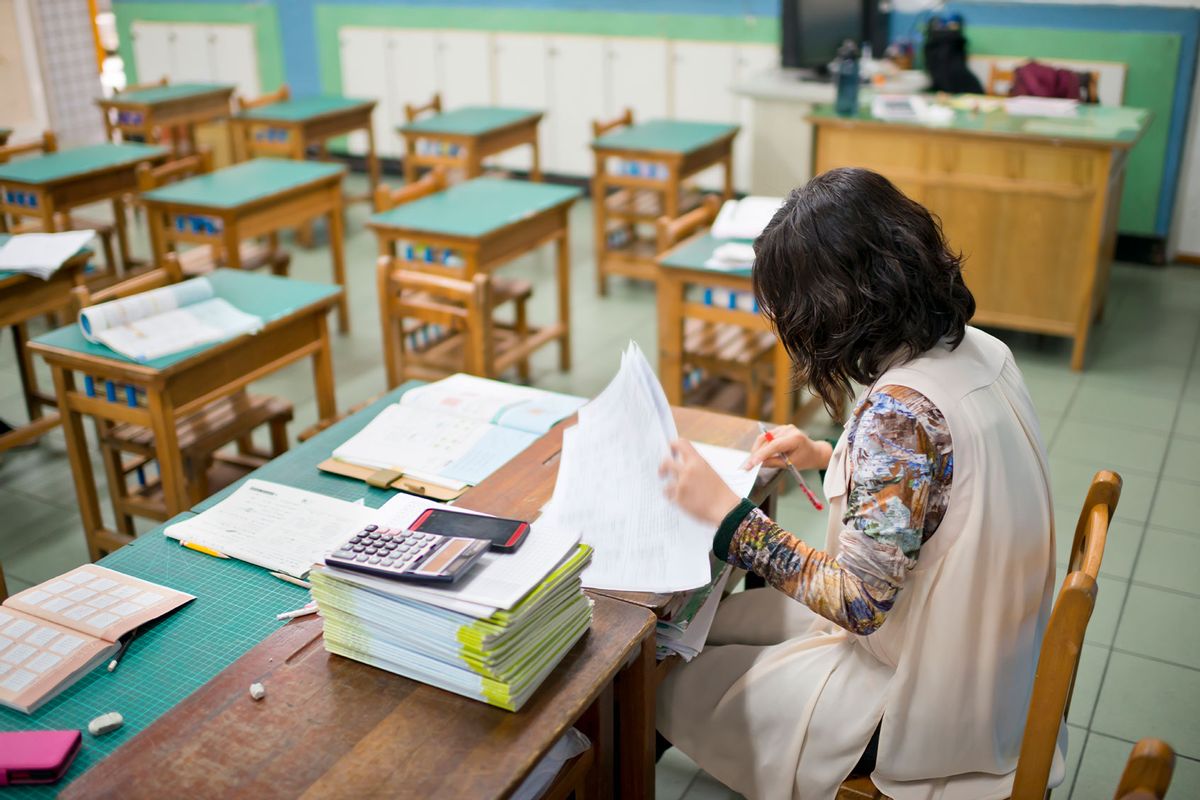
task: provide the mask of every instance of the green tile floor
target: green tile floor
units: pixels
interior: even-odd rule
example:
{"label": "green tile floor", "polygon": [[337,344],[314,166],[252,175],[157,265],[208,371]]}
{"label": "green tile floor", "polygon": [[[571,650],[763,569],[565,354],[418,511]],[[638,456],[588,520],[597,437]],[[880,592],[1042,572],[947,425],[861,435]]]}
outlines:
{"label": "green tile floor", "polygon": [[[1116,265],[1105,319],[1095,330],[1086,372],[1071,373],[1067,341],[1002,333],[1018,357],[1039,412],[1050,455],[1062,554],[1090,476],[1100,467],[1114,469],[1125,477],[1125,487],[1105,558],[1097,609],[1090,626],[1070,715],[1070,775],[1055,797],[1094,798],[1110,796],[1132,742],[1147,735],[1168,740],[1180,755],[1171,797],[1200,797],[1200,501],[1200,270],[1178,266],[1161,269]],[[37,447],[0,456],[0,557],[12,591],[23,589],[83,562],[86,555],[60,431],[52,433]],[[594,292],[590,206],[581,202],[572,213],[572,304],[575,366],[569,375],[558,373],[554,349],[543,350],[535,357],[534,382],[541,387],[594,395],[615,371],[621,347],[633,337],[652,361],[656,358],[655,304],[651,286],[612,280],[609,298],[600,300]],[[374,285],[375,240],[362,224],[368,210],[361,203],[350,208],[347,246],[354,331],[334,339],[339,408],[354,404],[384,390]],[[674,749],[658,765],[658,795],[666,800],[735,797]],[[316,419],[309,366],[300,363],[262,381],[254,389],[290,398],[297,411],[293,434]],[[518,260],[508,270],[536,281],[530,317],[548,319],[553,313],[553,255],[547,250]],[[807,507],[798,491],[782,497],[780,521],[812,544],[823,542],[824,518]],[[11,344],[0,343],[0,417],[24,420]],[[327,248],[293,251],[293,275],[324,282],[331,276]],[[146,251],[146,230],[137,226],[131,234],[137,250]]]}

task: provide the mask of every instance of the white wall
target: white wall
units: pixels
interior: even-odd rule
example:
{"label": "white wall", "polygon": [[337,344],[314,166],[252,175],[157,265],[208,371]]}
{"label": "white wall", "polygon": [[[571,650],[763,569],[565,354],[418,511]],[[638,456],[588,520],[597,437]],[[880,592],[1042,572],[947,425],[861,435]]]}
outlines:
{"label": "white wall", "polygon": [[31,0],[0,0],[0,54],[0,85],[4,86],[4,102],[0,104],[0,126],[13,129],[12,142],[23,142],[34,138],[50,126],[44,95],[36,47],[31,46],[36,40],[29,6]]}

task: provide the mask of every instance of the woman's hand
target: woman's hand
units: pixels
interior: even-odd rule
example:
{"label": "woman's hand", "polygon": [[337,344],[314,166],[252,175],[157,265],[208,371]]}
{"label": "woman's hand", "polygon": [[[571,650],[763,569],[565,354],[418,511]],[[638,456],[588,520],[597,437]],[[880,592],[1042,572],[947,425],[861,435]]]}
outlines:
{"label": "woman's hand", "polygon": [[660,476],[666,478],[665,495],[693,517],[718,526],[728,513],[734,509],[741,500],[687,440],[680,439],[671,443],[671,454],[660,466]]}
{"label": "woman's hand", "polygon": [[826,469],[832,455],[832,447],[827,442],[811,440],[808,436],[793,425],[786,425],[773,429],[770,433],[771,438],[769,442],[766,434],[760,434],[753,446],[750,456],[744,465],[745,470],[757,464],[772,468],[782,468],[786,466],[782,456],[786,455],[797,469]]}

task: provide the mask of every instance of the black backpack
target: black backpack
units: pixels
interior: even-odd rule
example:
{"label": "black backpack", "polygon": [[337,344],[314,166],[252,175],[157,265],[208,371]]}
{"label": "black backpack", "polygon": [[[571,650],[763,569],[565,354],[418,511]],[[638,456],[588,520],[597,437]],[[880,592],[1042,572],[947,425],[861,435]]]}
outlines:
{"label": "black backpack", "polygon": [[979,80],[970,70],[967,64],[967,43],[961,26],[943,27],[932,23],[926,31],[924,46],[924,55],[925,67],[931,79],[931,90],[937,92],[983,94],[983,88]]}

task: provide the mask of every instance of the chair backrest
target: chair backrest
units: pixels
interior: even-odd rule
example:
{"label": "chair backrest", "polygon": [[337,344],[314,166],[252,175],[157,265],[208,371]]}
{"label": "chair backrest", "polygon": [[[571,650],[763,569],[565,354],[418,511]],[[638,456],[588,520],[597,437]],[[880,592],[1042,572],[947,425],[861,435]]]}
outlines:
{"label": "chair backrest", "polygon": [[1096,602],[1098,579],[1109,523],[1119,500],[1122,482],[1120,476],[1110,471],[1100,471],[1094,477],[1085,499],[1073,541],[1067,576],[1054,604],[1041,646],[1014,782],[1012,797],[1016,800],[1032,800],[1045,797],[1060,727],[1069,709],[1078,664],[1088,623]]}
{"label": "chair backrest", "polygon": [[43,133],[41,138],[33,141],[17,144],[6,145],[0,148],[0,163],[6,163],[14,157],[31,153],[44,154],[57,152],[57,137],[52,131],[48,130]]}
{"label": "chair backrest", "polygon": [[398,206],[421,198],[445,189],[447,184],[446,169],[442,166],[437,166],[415,182],[393,189],[383,184],[377,186],[374,195],[374,205],[376,213],[387,211]]}
{"label": "chair backrest", "polygon": [[990,66],[988,78],[985,90],[987,95],[1007,95],[1015,76],[1015,70],[1011,67],[1002,67],[993,62]]}
{"label": "chair backrest", "polygon": [[139,192],[145,192],[193,176],[211,173],[213,169],[213,155],[210,147],[201,146],[196,153],[166,162],[158,166],[152,166],[146,162],[137,166],[136,175]]}
{"label": "chair backrest", "polygon": [[634,125],[633,110],[630,108],[626,108],[621,115],[609,120],[593,120],[592,125],[593,138],[599,137],[613,130],[622,127]]}
{"label": "chair backrest", "polygon": [[157,80],[143,83],[127,85],[116,93],[120,94],[146,89],[163,87],[168,85],[168,78],[165,74]]}
{"label": "chair backrest", "polygon": [[720,210],[723,201],[716,195],[706,195],[700,206],[676,218],[661,216],[656,220],[657,252],[661,254],[700,229],[711,226]]}
{"label": "chair backrest", "polygon": [[411,123],[417,120],[419,116],[426,113],[435,114],[441,113],[442,109],[442,100],[440,92],[435,92],[429,102],[423,105],[405,104],[404,109],[406,122]]}
{"label": "chair backrest", "polygon": [[240,96],[236,99],[239,110],[243,110],[251,109],[286,101],[290,99],[290,89],[289,85],[285,83],[280,86],[276,91],[264,94],[254,99],[248,99]]}
{"label": "chair backrest", "polygon": [[99,290],[91,291],[86,284],[73,289],[74,310],[76,314],[84,308],[102,303],[135,295],[182,281],[184,276],[175,254],[168,253],[161,264],[140,274]]}
{"label": "chair backrest", "polygon": [[1132,800],[1136,798],[1153,798],[1159,800],[1166,795],[1172,778],[1175,760],[1175,754],[1172,748],[1164,741],[1152,738],[1143,738],[1135,744],[1128,759],[1113,800]]}

